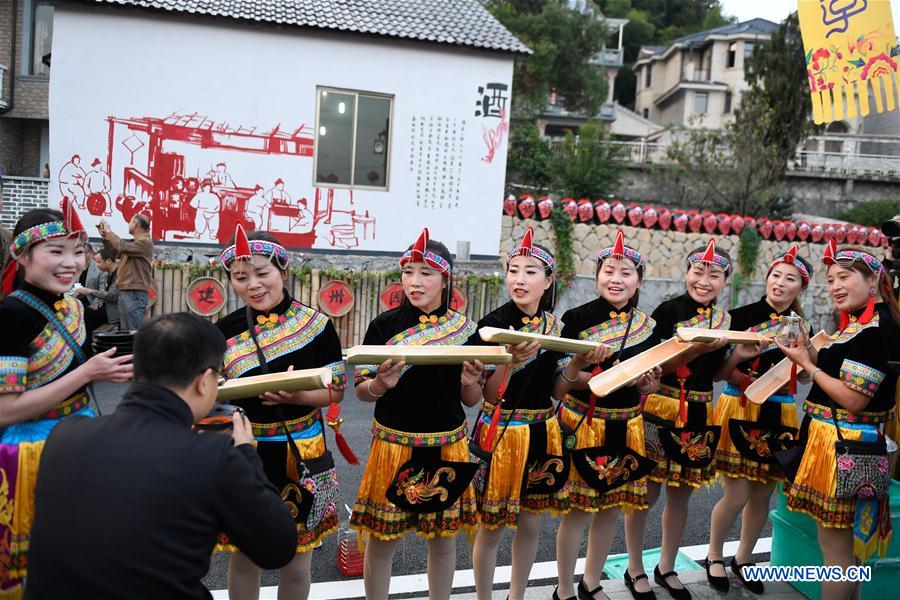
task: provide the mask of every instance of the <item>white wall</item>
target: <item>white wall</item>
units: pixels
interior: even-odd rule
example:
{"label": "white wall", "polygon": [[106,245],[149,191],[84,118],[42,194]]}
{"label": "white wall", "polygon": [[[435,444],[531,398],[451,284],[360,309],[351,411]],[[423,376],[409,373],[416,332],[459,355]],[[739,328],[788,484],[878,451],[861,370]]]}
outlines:
{"label": "white wall", "polygon": [[[85,173],[96,157],[110,177],[109,205],[123,192],[141,197],[140,189],[125,187],[124,171],[129,166],[147,176],[154,170],[159,178],[159,160],[151,164],[151,135],[118,123],[111,136],[108,118],[127,119],[165,118],[171,115],[196,113],[213,122],[267,131],[278,125],[283,132],[302,127],[312,137],[316,131],[316,85],[394,95],[390,151],[389,191],[335,189],[330,224],[324,214],[316,218],[314,248],[400,252],[415,239],[423,225],[455,251],[457,240],[470,240],[472,254],[497,254],[508,139],[499,119],[475,116],[478,87],[494,81],[511,87],[513,56],[377,38],[257,25],[111,9],[90,10],[59,6],[55,16],[53,70],[50,93],[51,206],[58,205],[64,194],[75,196],[82,220],[90,230],[102,217],[123,234],[130,211],[112,208],[110,216],[80,197],[86,185],[59,183],[60,173],[72,155],[78,154]],[[201,147],[195,144],[167,139],[160,151],[184,156],[184,175],[202,178],[217,162],[225,162],[237,188],[270,187],[280,177],[295,204],[304,197],[312,210],[315,196],[313,158]],[[437,198],[435,208],[416,205],[416,178],[421,169],[409,162],[413,154],[411,124],[414,117],[446,118],[461,128],[459,200]],[[175,210],[172,198],[165,200],[172,213],[164,217],[156,194],[154,198],[154,236],[171,241],[194,242],[193,209]],[[222,232],[205,230],[199,242],[228,239],[227,191],[217,190],[222,198]],[[296,247],[306,245],[288,223],[277,226]],[[331,245],[335,225],[351,230],[343,244]],[[486,139],[503,136],[490,162]],[[352,221],[352,214],[374,216],[374,226]],[[124,147],[129,137],[144,145],[133,153]],[[328,191],[320,186],[321,212]]]}

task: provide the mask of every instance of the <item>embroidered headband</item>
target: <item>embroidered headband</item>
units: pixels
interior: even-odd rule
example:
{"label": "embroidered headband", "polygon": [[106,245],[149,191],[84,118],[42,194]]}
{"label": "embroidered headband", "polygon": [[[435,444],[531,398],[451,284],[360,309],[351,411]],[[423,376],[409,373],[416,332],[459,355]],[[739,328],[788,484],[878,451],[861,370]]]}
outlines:
{"label": "embroidered headband", "polygon": [[22,232],[14,238],[9,248],[12,258],[18,258],[22,256],[27,248],[35,244],[49,239],[66,238],[77,236],[83,241],[87,241],[87,234],[76,212],[69,202],[68,197],[64,197],[61,207],[64,217],[64,221],[54,221],[38,224]]}
{"label": "embroidered headband", "polygon": [[687,260],[690,265],[694,265],[700,263],[710,265],[716,265],[720,267],[727,273],[730,271],[732,265],[730,260],[723,256],[715,252],[715,238],[711,238],[704,252],[699,252],[689,255]]}
{"label": "embroidered headband", "polygon": [[633,262],[639,268],[643,268],[645,264],[643,256],[637,251],[624,245],[624,233],[620,228],[616,234],[614,245],[601,250],[598,254],[597,261],[601,262],[607,258],[611,258],[620,259],[627,258]]}
{"label": "embroidered headband", "polygon": [[546,251],[539,247],[533,246],[533,228],[529,227],[518,246],[507,254],[507,260],[509,261],[518,256],[531,256],[539,260],[549,267],[552,273],[555,273],[555,263],[553,257]]}
{"label": "embroidered headband", "polygon": [[451,276],[451,268],[449,262],[438,254],[426,249],[429,238],[428,228],[424,228],[412,248],[404,253],[398,261],[401,268],[409,263],[423,262],[447,276]]}
{"label": "embroidered headband", "polygon": [[823,257],[823,263],[827,265],[837,264],[842,267],[847,268],[854,262],[861,261],[871,270],[874,275],[879,276],[884,269],[883,263],[874,256],[866,252],[855,250],[845,250],[837,251],[837,247],[836,243],[832,238],[826,247]]}
{"label": "embroidered headband", "polygon": [[235,230],[235,243],[224,250],[221,255],[220,259],[223,266],[229,272],[232,264],[237,260],[251,261],[253,255],[262,256],[276,264],[281,270],[285,270],[289,263],[289,257],[285,248],[279,244],[266,240],[255,240],[249,241],[242,226],[238,223]]}
{"label": "embroidered headband", "polygon": [[810,280],[810,274],[807,268],[803,262],[797,259],[797,256],[799,249],[797,244],[793,244],[787,253],[775,259],[769,268],[769,274],[777,266],[782,263],[794,266],[800,273],[804,284],[808,284]]}

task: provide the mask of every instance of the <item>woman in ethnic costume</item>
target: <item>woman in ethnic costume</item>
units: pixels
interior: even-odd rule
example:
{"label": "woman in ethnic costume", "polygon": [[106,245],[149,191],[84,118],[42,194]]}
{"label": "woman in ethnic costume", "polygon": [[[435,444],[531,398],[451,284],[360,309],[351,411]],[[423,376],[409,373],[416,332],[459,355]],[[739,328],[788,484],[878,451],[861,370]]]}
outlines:
{"label": "woman in ethnic costume", "polygon": [[[463,404],[473,406],[482,398],[481,377],[483,366],[479,361],[457,365],[411,366],[389,360],[379,365],[361,365],[356,368],[356,394],[361,400],[374,403],[373,442],[351,518],[351,526],[368,536],[364,573],[366,597],[374,600],[388,598],[393,556],[399,539],[412,532],[429,539],[427,572],[430,598],[449,598],[451,590],[456,558],[455,536],[464,530],[473,533],[478,520],[475,493],[470,483],[476,467],[470,461]],[[380,314],[370,323],[363,341],[367,345],[464,345],[476,332],[476,324],[448,307],[452,281],[452,259],[446,246],[428,238],[427,228],[399,261],[405,298],[400,306]]]}
{"label": "woman in ethnic costume", "polygon": [[[787,505],[790,510],[806,513],[817,522],[819,543],[825,565],[845,567],[865,562],[874,552],[883,555],[891,538],[890,516],[886,501],[837,497],[837,469],[857,469],[849,455],[839,461],[836,456],[837,426],[845,440],[876,441],[882,434],[878,426],[890,421],[894,407],[897,378],[887,362],[898,360],[897,341],[900,337],[900,310],[892,293],[892,280],[880,261],[865,248],[846,246],[839,251],[831,240],[824,255],[829,291],[841,315],[840,330],[833,335],[829,346],[818,351],[804,338],[788,347],[777,340],[779,348],[801,369],[809,373],[813,385],[804,403],[805,414],[800,431],[800,442],[803,452],[795,473],[787,472]],[[850,598],[854,593],[854,582],[822,582],[822,598]],[[888,477],[886,459],[883,472],[870,474],[873,478]]]}
{"label": "woman in ethnic costume", "polygon": [[[507,367],[485,366],[484,404],[474,437],[484,450],[492,450],[492,459],[485,490],[479,504],[480,525],[473,550],[473,563],[478,600],[490,599],[497,557],[497,550],[505,528],[515,529],[512,546],[512,572],[509,597],[515,600],[522,599],[538,547],[541,513],[566,511],[567,505],[564,485],[568,474],[561,444],[561,435],[552,400],[554,383],[564,364],[561,353],[542,350],[537,342],[511,345],[512,363]],[[494,327],[557,336],[561,335],[561,324],[552,314],[555,280],[555,264],[552,254],[545,248],[533,243],[533,230],[529,228],[521,241],[507,256],[506,286],[511,300],[479,320],[478,327]],[[501,396],[499,418],[492,429],[491,422]]]}
{"label": "woman in ethnic costume", "polygon": [[[772,454],[778,442],[796,437],[798,421],[794,400],[796,390],[796,371],[789,386],[770,397],[761,406],[750,402],[742,394],[749,384],[782,360],[784,356],[773,343],[764,343],[759,345],[734,345],[730,356],[720,369],[716,378],[726,380],[726,386],[718,399],[714,415],[714,423],[722,428],[716,455],[716,470],[723,475],[724,494],[712,511],[710,531],[710,546],[707,561],[707,576],[711,585],[720,591],[728,591],[729,585],[722,554],[725,537],[741,511],[742,519],[739,547],[729,567],[747,589],[758,595],[765,590],[762,582],[744,580],[742,567],[754,564],[749,559],[768,516],[770,498],[776,483],[783,480],[783,474]],[[793,313],[803,316],[798,296],[807,288],[812,272],[811,265],[797,255],[798,247],[795,243],[787,253],[777,257],[769,268],[766,279],[766,293],[760,300],[730,311],[732,330],[745,330],[759,333],[772,340],[780,331],[783,316]]]}
{"label": "woman in ethnic costume", "polygon": [[615,531],[619,513],[648,509],[646,475],[654,463],[645,457],[643,420],[641,416],[640,395],[657,390],[661,371],[657,369],[645,373],[633,384],[599,399],[589,391],[588,382],[592,375],[651,348],[655,344],[654,321],[636,307],[645,266],[642,254],[624,244],[624,233],[619,229],[613,246],[603,249],[598,256],[596,274],[597,299],[570,310],[564,314],[563,337],[605,343],[610,351],[604,356],[573,356],[563,372],[555,393],[561,398],[560,419],[567,429],[575,433],[576,443],[571,453],[570,477],[566,484],[571,510],[562,520],[557,535],[557,561],[559,582],[553,598],[575,598],[573,576],[585,528],[590,523],[585,571],[577,589],[578,600],[602,599],[600,579]]}
{"label": "woman in ethnic costume", "polygon": [[[246,305],[219,320],[217,326],[228,342],[224,362],[224,375],[230,379],[279,372],[326,367],[332,370],[332,384],[325,390],[267,393],[259,397],[241,399],[232,402],[244,410],[251,424],[268,480],[278,489],[295,516],[297,535],[297,546],[295,559],[279,571],[278,598],[307,598],[309,593],[312,551],[338,527],[336,478],[317,487],[312,509],[305,515],[298,509],[299,493],[292,493],[298,478],[298,468],[284,430],[285,424],[304,461],[319,458],[327,451],[320,409],[342,400],[346,381],[340,341],[333,324],[327,316],[293,298],[285,288],[289,258],[285,249],[267,232],[251,232],[248,236],[238,224],[233,245],[222,252],[221,263],[228,272],[231,286]],[[260,569],[223,536],[216,549],[232,553],[228,579],[230,597],[243,599],[259,597]],[[265,358],[265,365],[260,365],[259,350]]]}
{"label": "woman in ethnic costume", "polygon": [[[690,496],[695,489],[711,483],[715,479],[714,457],[719,429],[712,426],[713,378],[725,358],[727,338],[711,343],[698,343],[676,360],[664,365],[660,389],[646,398],[643,409],[647,435],[645,439],[647,455],[658,463],[648,476],[648,501],[651,508],[660,495],[662,485],[666,484],[666,499],[662,518],[663,530],[660,560],[654,571],[654,581],[669,592],[676,600],[685,600],[691,597],[674,570],[674,564],[687,520]],[[728,253],[715,248],[715,240],[711,239],[707,246],[691,252],[686,259],[685,293],[658,306],[651,316],[656,323],[654,335],[660,342],[673,337],[679,327],[698,327],[716,329],[729,329],[730,315],[715,303],[725,286],[732,266]],[[648,511],[635,511],[625,517],[625,527],[630,565],[625,574],[625,583],[635,598],[641,600],[655,597],[643,568],[642,549]]]}
{"label": "woman in ethnic costume", "polygon": [[66,294],[77,280],[83,267],[83,244],[87,236],[73,210],[65,203],[67,218],[57,210],[35,209],[24,214],[14,228],[10,262],[3,278],[5,298],[0,304],[0,322],[4,328],[0,340],[0,442],[0,598],[21,598],[23,581],[27,573],[27,554],[34,513],[34,490],[40,457],[48,435],[60,421],[70,415],[93,416],[86,387],[94,381],[126,382],[131,376],[131,355],[112,358],[115,348],[86,359],[87,341],[82,304],[76,297]]}

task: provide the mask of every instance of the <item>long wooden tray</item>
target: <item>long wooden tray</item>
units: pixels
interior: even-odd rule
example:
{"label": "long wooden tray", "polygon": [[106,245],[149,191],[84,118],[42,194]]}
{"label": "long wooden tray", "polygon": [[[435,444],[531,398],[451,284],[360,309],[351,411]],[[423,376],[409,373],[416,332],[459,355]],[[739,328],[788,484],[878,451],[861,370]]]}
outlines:
{"label": "long wooden tray", "polygon": [[530,343],[535,342],[540,343],[541,347],[548,350],[577,354],[584,354],[598,348],[605,347],[603,343],[580,340],[576,340],[541,334],[509,330],[492,327],[483,327],[478,330],[482,341],[506,344]]}
{"label": "long wooden tray", "polygon": [[643,373],[663,364],[672,359],[679,356],[691,348],[692,344],[680,341],[676,337],[663,342],[604,371],[590,379],[589,386],[592,392],[599,397],[604,397],[623,387],[631,384],[639,378]]}
{"label": "long wooden tray", "polygon": [[[762,403],[789,383],[790,378],[791,362],[788,358],[784,358],[748,386],[744,393],[748,400],[756,404]],[[817,350],[825,346],[831,338],[825,331],[821,331],[809,340]]]}
{"label": "long wooden tray", "polygon": [[332,370],[328,368],[317,368],[253,376],[229,380],[218,387],[217,402],[225,402],[237,399],[255,397],[265,392],[289,391],[300,391],[324,389],[332,382]]}
{"label": "long wooden tray", "polygon": [[352,365],[361,364],[380,364],[386,360],[391,360],[396,362],[403,361],[408,365],[446,365],[461,364],[466,361],[478,360],[485,364],[506,364],[511,361],[512,355],[506,352],[504,347],[482,346],[450,346],[434,345],[412,346],[399,345],[395,346],[367,345],[358,345],[347,349],[347,362]]}
{"label": "long wooden tray", "polygon": [[759,333],[746,331],[724,330],[700,328],[686,327],[679,327],[676,333],[679,340],[686,342],[710,342],[718,340],[724,337],[728,337],[729,343],[738,344],[754,344],[769,339]]}

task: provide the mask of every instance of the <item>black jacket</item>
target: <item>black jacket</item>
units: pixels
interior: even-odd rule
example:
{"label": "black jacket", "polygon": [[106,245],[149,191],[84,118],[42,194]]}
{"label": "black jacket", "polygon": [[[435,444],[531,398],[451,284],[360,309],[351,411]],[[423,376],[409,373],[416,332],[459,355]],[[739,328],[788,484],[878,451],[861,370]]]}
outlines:
{"label": "black jacket", "polygon": [[262,568],[281,568],[295,556],[296,528],[289,511],[265,476],[260,459],[251,444],[234,447],[229,435],[192,432],[192,414],[186,403],[169,390],[152,384],[134,383],[115,412],[95,419],[71,418],[63,420],[49,436],[41,460],[36,490],[36,511],[30,544],[25,598],[212,598],[200,581],[208,572],[210,557],[220,531]]}

